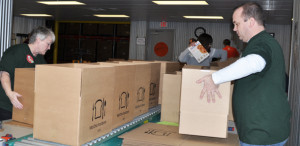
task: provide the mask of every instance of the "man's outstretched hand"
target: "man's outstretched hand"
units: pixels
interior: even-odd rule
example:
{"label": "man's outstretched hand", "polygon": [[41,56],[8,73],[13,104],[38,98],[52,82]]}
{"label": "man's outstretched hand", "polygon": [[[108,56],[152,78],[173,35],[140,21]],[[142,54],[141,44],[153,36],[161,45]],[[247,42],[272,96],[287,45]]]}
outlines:
{"label": "man's outstretched hand", "polygon": [[204,95],[207,94],[207,101],[209,104],[212,100],[213,103],[215,103],[215,93],[220,97],[218,98],[222,98],[222,96],[219,91],[218,88],[219,86],[214,83],[212,79],[212,76],[210,75],[208,75],[196,81],[197,84],[201,84],[203,81],[204,85],[200,95],[200,99],[203,99]]}

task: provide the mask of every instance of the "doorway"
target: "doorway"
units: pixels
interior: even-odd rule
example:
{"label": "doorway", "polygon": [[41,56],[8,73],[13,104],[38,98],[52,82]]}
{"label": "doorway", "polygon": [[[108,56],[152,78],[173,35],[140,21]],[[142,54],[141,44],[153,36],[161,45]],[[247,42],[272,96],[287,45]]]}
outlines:
{"label": "doorway", "polygon": [[146,60],[154,60],[167,61],[171,61],[173,60],[174,34],[174,30],[170,29],[163,29],[165,30],[159,29],[155,29],[157,30],[152,29],[149,33],[150,34],[149,36],[147,48],[146,53]]}

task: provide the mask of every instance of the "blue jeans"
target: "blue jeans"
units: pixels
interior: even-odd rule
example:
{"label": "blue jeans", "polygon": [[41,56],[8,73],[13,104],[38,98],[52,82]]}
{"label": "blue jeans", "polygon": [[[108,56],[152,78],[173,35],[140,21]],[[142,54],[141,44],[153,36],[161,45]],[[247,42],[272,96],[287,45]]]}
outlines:
{"label": "blue jeans", "polygon": [[284,145],[287,141],[288,139],[285,140],[279,143],[268,145],[257,145],[247,144],[240,141],[240,146],[284,146]]}

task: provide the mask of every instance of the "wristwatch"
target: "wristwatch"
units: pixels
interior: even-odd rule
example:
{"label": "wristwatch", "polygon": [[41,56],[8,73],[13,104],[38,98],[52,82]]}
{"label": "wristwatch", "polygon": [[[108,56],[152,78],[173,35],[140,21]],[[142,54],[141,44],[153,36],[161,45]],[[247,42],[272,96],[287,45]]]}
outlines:
{"label": "wristwatch", "polygon": [[197,27],[194,32],[195,36],[198,38],[201,34],[206,33],[206,32],[205,28],[201,27]]}

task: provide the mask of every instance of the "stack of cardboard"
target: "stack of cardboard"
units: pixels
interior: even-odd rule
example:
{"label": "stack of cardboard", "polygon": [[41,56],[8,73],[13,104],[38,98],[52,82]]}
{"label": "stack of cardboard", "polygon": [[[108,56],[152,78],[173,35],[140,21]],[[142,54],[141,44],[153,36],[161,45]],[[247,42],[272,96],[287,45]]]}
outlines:
{"label": "stack of cardboard", "polygon": [[178,133],[178,127],[174,126],[170,126],[152,123],[147,123],[131,131],[120,136],[118,137],[123,138],[123,146],[142,146],[140,145],[147,146],[237,146],[239,145],[239,141],[237,135],[231,134],[228,135],[228,138],[224,139],[216,138],[204,137],[198,136],[182,135]]}

